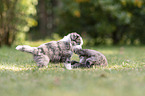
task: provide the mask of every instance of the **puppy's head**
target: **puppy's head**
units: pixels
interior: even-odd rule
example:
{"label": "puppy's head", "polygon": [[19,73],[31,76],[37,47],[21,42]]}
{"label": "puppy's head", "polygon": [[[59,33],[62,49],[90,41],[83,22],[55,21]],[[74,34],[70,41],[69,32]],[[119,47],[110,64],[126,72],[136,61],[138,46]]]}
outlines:
{"label": "puppy's head", "polygon": [[82,49],[83,41],[82,37],[78,34],[76,32],[74,33],[70,33],[70,42],[72,46],[72,50],[74,51],[77,50]]}
{"label": "puppy's head", "polygon": [[83,40],[81,36],[75,32],[74,33],[70,33],[70,38],[72,46],[77,46],[78,45],[82,46],[83,44]]}
{"label": "puppy's head", "polygon": [[61,41],[65,41],[70,42],[71,46],[72,44],[73,49],[76,48],[78,49],[82,49],[83,41],[82,37],[78,34],[76,32],[72,33],[71,33],[66,36],[63,37],[65,38],[61,39]]}

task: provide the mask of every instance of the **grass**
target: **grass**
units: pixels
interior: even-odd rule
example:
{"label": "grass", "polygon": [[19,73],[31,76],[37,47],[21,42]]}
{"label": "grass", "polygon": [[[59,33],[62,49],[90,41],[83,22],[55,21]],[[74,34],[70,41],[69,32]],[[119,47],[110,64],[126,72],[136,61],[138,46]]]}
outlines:
{"label": "grass", "polygon": [[[94,49],[103,53],[107,58],[109,63],[108,67],[102,68],[80,69],[81,68],[70,70],[66,70],[63,68],[63,64],[51,64],[47,67],[49,68],[44,68],[38,69],[30,54],[25,53],[18,51],[13,48],[9,48],[5,47],[0,48],[0,96],[117,96],[144,96],[145,92],[145,54],[144,49],[145,51],[145,46],[135,47],[136,46],[114,47],[112,46],[108,47],[104,46],[100,46],[98,47],[93,47],[89,49]],[[77,56],[75,54],[73,57],[74,60],[79,60]]]}

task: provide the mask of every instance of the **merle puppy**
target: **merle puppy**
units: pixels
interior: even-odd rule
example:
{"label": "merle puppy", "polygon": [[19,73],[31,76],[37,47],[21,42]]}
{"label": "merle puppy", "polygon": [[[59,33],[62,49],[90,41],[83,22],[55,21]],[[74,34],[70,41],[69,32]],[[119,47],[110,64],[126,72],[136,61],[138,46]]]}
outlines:
{"label": "merle puppy", "polygon": [[80,61],[79,62],[75,61],[71,61],[72,67],[74,68],[81,67],[85,67],[89,68],[93,66],[93,65],[98,66],[107,66],[108,65],[106,57],[101,53],[97,51],[89,49],[80,49],[76,48],[75,50],[74,48],[74,53],[78,55],[79,55]]}
{"label": "merle puppy", "polygon": [[73,53],[73,51],[75,48],[80,49],[82,48],[83,42],[82,38],[79,34],[75,33],[71,33],[69,34],[62,39],[58,41],[52,41],[48,43],[43,44],[38,47],[31,47],[27,45],[19,45],[15,48],[18,50],[26,52],[33,54],[34,58],[34,60],[37,64],[38,67],[42,67],[47,65],[49,62],[54,63],[64,63],[64,65],[68,70],[72,69],[71,66],[71,57]]}

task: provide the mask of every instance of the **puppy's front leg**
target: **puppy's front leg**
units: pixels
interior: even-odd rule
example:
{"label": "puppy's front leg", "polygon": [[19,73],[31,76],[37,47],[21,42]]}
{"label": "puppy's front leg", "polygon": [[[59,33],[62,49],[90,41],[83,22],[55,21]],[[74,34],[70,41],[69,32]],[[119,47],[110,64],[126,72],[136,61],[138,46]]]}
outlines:
{"label": "puppy's front leg", "polygon": [[72,60],[71,62],[71,66],[72,68],[76,68],[80,66],[81,64],[77,61]]}
{"label": "puppy's front leg", "polygon": [[71,63],[70,58],[67,58],[64,64],[65,68],[69,70],[73,69],[71,67]]}

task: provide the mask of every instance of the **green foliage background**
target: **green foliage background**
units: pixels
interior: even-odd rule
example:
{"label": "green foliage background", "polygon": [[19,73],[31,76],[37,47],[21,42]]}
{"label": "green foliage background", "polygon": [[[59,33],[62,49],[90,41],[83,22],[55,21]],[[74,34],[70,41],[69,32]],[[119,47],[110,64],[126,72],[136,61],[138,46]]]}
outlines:
{"label": "green foliage background", "polygon": [[10,36],[5,39],[13,37],[13,39],[7,39],[11,45],[16,40],[16,44],[21,43],[26,40],[50,39],[54,39],[61,38],[71,32],[76,32],[80,34],[84,37],[85,44],[89,45],[108,44],[145,44],[145,7],[145,0],[0,0],[0,37],[1,35],[0,41],[0,45],[7,45],[2,37],[5,37],[5,34],[9,32]]}
{"label": "green foliage background", "polygon": [[128,44],[126,43],[135,44],[137,40],[138,41],[143,44],[145,43],[144,37],[145,31],[145,1],[143,0],[73,0],[69,1],[67,0],[63,0],[63,5],[59,10],[60,23],[58,27],[58,32],[62,32],[62,36],[64,32],[68,32],[75,31],[80,33],[86,37],[88,37],[93,38],[93,42],[95,42],[94,44],[102,43],[106,43],[108,39],[109,39],[113,40],[113,44],[120,44],[118,43]]}
{"label": "green foliage background", "polygon": [[36,16],[36,10],[35,5],[37,5],[37,0],[0,0],[0,46],[5,45],[7,45],[11,46],[15,40],[19,41],[20,42],[25,40],[25,33],[29,31],[30,27],[35,26],[37,25],[37,21],[35,20],[34,16]]}

